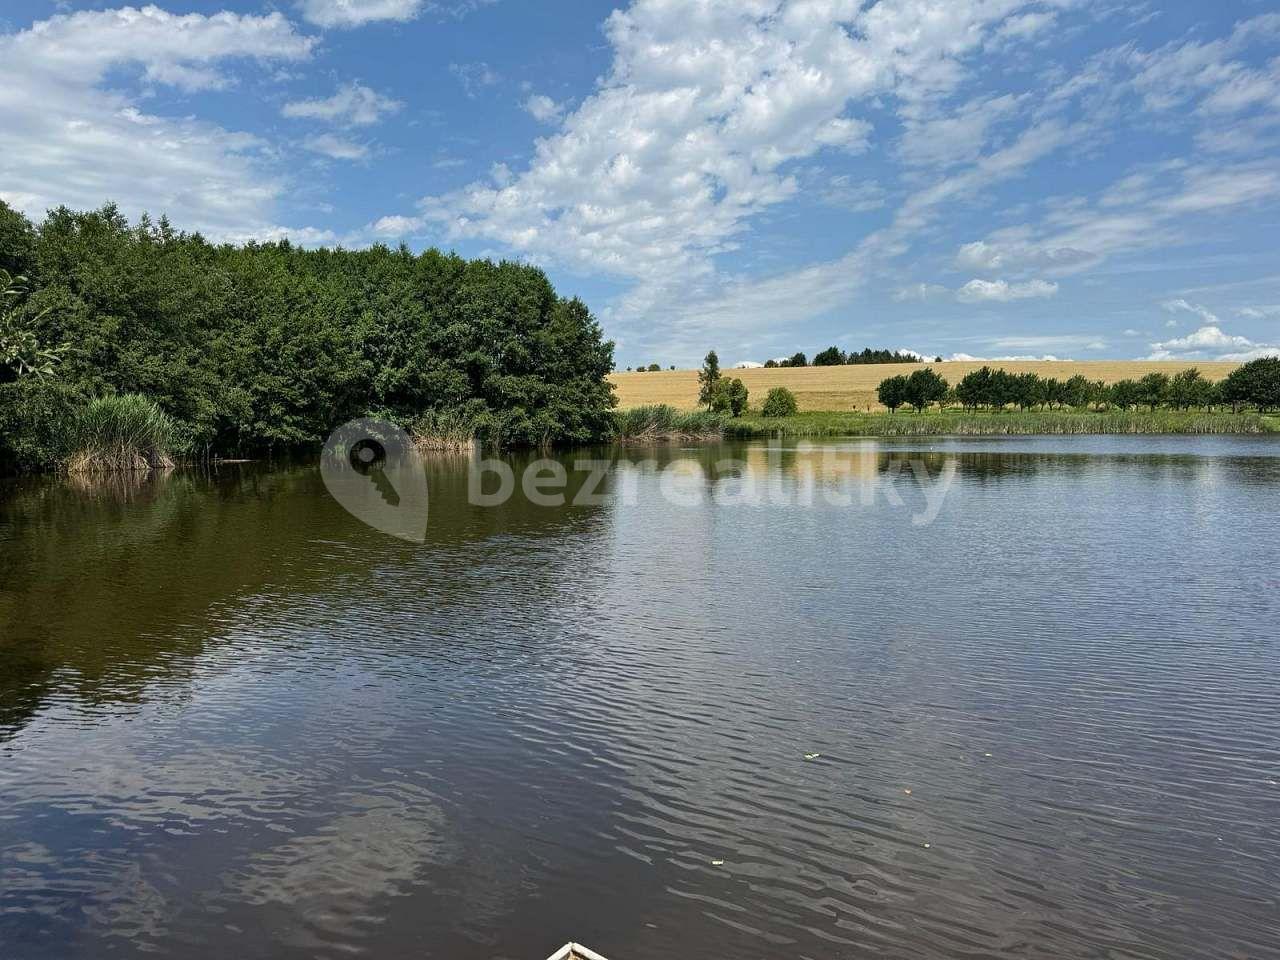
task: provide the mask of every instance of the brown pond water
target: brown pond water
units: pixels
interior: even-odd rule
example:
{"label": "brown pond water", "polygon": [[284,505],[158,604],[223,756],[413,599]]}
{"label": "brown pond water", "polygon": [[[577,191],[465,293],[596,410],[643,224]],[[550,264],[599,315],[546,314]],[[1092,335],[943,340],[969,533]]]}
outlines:
{"label": "brown pond water", "polygon": [[[329,498],[315,468],[238,467],[99,488],[42,480],[0,483],[0,958],[132,957],[541,959],[572,938],[618,960],[794,958],[1220,958],[1280,956],[1280,442],[1229,438],[1068,438],[835,444],[770,453],[761,445],[658,451],[645,469],[613,468],[595,505],[473,507],[466,502],[466,463],[433,463],[427,543],[398,542],[363,526]],[[953,478],[931,523],[919,478]],[[740,458],[769,489],[753,504],[743,467],[716,462]],[[680,457],[700,464],[674,483],[662,466]],[[586,481],[566,457],[572,496]],[[824,495],[849,486],[852,504]]]}

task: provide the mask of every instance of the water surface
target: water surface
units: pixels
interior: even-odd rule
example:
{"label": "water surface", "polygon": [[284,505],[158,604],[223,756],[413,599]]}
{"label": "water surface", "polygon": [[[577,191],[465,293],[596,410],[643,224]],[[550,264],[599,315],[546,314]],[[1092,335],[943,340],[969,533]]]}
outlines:
{"label": "water surface", "polygon": [[[398,543],[363,526],[329,498],[315,469],[246,467],[99,488],[30,480],[0,485],[0,956],[8,958],[540,958],[574,938],[617,960],[900,957],[1223,958],[1280,954],[1280,569],[1277,564],[1280,443],[1236,438],[1058,438],[727,447],[646,452],[653,465],[613,468],[602,505],[469,507],[464,463],[433,463],[427,543]],[[931,523],[918,478],[953,481]],[[702,465],[670,482],[661,468],[680,457]]]}

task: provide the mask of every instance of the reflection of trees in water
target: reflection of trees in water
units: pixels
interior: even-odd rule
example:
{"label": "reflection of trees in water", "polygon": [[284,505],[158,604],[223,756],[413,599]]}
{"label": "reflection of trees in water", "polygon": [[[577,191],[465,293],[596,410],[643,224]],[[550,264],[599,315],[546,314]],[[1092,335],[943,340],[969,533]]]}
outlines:
{"label": "reflection of trees in water", "polygon": [[[136,703],[162,671],[167,681],[186,671],[225,622],[225,604],[267,596],[286,604],[292,596],[340,589],[369,575],[379,564],[408,565],[419,551],[442,549],[495,536],[554,537],[577,530],[600,516],[600,507],[553,509],[532,506],[520,492],[501,509],[467,505],[467,460],[427,458],[433,504],[426,546],[399,543],[365,527],[330,498],[315,468],[266,469],[238,467],[203,473],[183,471],[140,478],[107,478],[103,482],[50,480],[12,482],[0,490],[0,715],[0,740],[12,734],[46,704],[54,690],[83,704]],[[568,497],[573,498],[587,478],[569,471]],[[432,573],[461,582],[466,571],[442,569]],[[443,603],[451,593],[435,584]],[[356,601],[366,587],[351,587]]]}

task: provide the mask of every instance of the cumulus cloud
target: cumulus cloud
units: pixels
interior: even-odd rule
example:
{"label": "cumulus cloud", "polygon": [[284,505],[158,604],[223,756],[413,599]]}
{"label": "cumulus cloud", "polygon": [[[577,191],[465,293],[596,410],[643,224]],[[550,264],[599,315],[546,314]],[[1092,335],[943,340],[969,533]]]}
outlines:
{"label": "cumulus cloud", "polygon": [[549,123],[557,121],[561,118],[564,112],[564,106],[545,95],[539,95],[535,94],[526,99],[523,105],[524,109],[536,120],[541,123]]}
{"label": "cumulus cloud", "polygon": [[1059,288],[1056,283],[1035,279],[1021,283],[1013,283],[1003,280],[989,281],[975,278],[969,281],[956,292],[957,299],[965,303],[984,302],[1009,302],[1028,299],[1041,299],[1055,296]]}
{"label": "cumulus cloud", "polygon": [[1217,360],[1242,362],[1261,357],[1280,355],[1280,346],[1255,342],[1244,336],[1227,334],[1220,326],[1210,323],[1185,336],[1151,344],[1152,352],[1148,359],[1160,360],[1169,359],[1192,359],[1210,357]]}
{"label": "cumulus cloud", "polygon": [[385,117],[398,111],[404,106],[401,102],[377,92],[357,82],[343,85],[332,97],[289,102],[284,105],[281,112],[285,117],[312,119],[343,125],[364,126],[376,124]]}
{"label": "cumulus cloud", "polygon": [[4,117],[4,149],[0,151],[0,196],[37,218],[48,208],[63,204],[92,209],[114,197],[126,213],[165,212],[182,224],[219,238],[255,225],[267,228],[284,183],[264,160],[264,145],[259,138],[187,116],[166,116],[145,111],[146,97],[125,92],[120,82],[107,83],[108,74],[123,67],[140,68],[146,85],[177,85],[185,89],[228,86],[235,80],[221,69],[229,58],[292,62],[308,59],[316,40],[300,35],[280,13],[258,16],[227,13],[177,15],[149,6],[55,16],[18,33],[0,36],[0,112]]}

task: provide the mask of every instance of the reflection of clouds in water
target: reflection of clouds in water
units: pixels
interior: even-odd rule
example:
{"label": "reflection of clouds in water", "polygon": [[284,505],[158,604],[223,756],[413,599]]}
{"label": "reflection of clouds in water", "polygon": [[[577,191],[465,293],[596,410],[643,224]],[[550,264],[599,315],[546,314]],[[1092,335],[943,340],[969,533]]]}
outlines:
{"label": "reflection of clouds in water", "polygon": [[379,785],[376,793],[339,794],[325,803],[350,811],[319,823],[308,835],[295,837],[269,849],[250,854],[244,862],[223,874],[224,889],[213,898],[217,901],[228,899],[257,907],[269,904],[285,905],[306,925],[306,931],[295,931],[291,939],[298,945],[317,948],[351,936],[361,919],[371,916],[371,906],[377,898],[404,894],[411,885],[422,882],[422,867],[446,861],[453,844],[445,837],[447,821],[428,792],[409,784]]}
{"label": "reflection of clouds in water", "polygon": [[[73,910],[106,935],[132,942],[156,938],[165,932],[167,918],[173,914],[172,906],[156,886],[144,877],[142,866],[122,851],[85,851],[71,864],[42,843],[30,842],[4,849],[3,866],[0,870],[0,889],[4,890],[5,912],[21,911],[27,915],[49,920]],[[50,884],[48,871],[55,867],[59,870],[56,884]]]}

